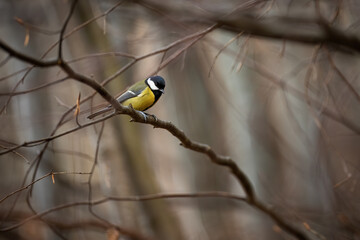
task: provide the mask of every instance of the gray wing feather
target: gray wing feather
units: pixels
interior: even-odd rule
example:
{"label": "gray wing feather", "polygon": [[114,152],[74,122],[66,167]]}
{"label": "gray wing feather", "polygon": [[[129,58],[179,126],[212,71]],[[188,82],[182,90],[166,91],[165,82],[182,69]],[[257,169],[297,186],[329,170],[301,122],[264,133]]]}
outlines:
{"label": "gray wing feather", "polygon": [[125,92],[117,98],[117,100],[120,104],[121,103],[131,98],[135,97],[142,92],[140,90],[139,93],[129,90]]}
{"label": "gray wing feather", "polygon": [[[135,97],[140,94],[143,90],[143,88],[135,85],[133,88],[131,88],[119,96],[117,99],[118,102],[121,103],[131,98]],[[108,112],[112,110],[112,109],[111,105],[108,106],[88,116],[89,119],[92,119],[100,115]]]}

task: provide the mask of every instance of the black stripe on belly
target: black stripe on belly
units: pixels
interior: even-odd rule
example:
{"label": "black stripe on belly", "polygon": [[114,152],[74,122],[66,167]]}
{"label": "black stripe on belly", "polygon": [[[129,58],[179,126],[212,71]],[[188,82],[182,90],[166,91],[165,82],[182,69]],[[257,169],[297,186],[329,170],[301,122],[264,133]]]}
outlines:
{"label": "black stripe on belly", "polygon": [[152,105],[151,104],[148,108],[147,107],[144,111],[148,109],[154,105],[158,100],[161,96],[162,94],[162,92],[160,91],[154,90],[156,91],[152,91],[155,97],[155,99]]}

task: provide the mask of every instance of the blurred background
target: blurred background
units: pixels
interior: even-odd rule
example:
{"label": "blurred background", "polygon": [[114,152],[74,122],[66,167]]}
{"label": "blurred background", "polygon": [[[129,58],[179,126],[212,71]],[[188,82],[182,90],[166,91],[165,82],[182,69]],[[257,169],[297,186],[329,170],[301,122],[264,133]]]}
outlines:
{"label": "blurred background", "polygon": [[[360,3],[356,1],[298,1],[284,0],[262,1],[150,1],[81,1],[77,3],[66,30],[63,45],[64,59],[79,73],[96,80],[115,96],[132,84],[157,73],[166,79],[165,95],[147,112],[172,123],[185,132],[190,139],[210,145],[217,153],[231,157],[249,178],[260,201],[290,224],[301,230],[311,239],[360,239],[359,136],[360,132],[359,53],[345,44],[331,44],[331,38],[316,20],[321,17],[328,25],[339,29],[339,35],[356,35],[359,28]],[[265,214],[243,202],[225,198],[177,198],[138,202],[108,201],[90,208],[86,202],[99,200],[107,196],[122,197],[152,194],[195,193],[218,191],[245,196],[241,186],[226,168],[214,164],[204,155],[185,149],[179,145],[179,141],[164,129],[154,129],[149,125],[129,122],[130,116],[118,115],[100,123],[84,127],[48,142],[36,145],[33,141],[62,133],[92,122],[85,117],[105,102],[92,88],[71,79],[57,67],[37,68],[11,57],[1,49],[0,59],[0,239],[285,239],[295,239],[280,228]],[[36,58],[53,59],[57,58],[59,33],[73,2],[64,0],[4,1],[0,2],[0,39],[18,51]],[[244,16],[265,28],[240,28],[215,25],[217,20],[229,16]],[[85,202],[51,212],[9,231],[4,230],[34,215],[62,204]],[[76,121],[74,110],[79,93],[83,101]],[[269,33],[293,33],[300,35],[298,39]],[[21,189],[36,180],[30,196],[30,188]],[[27,142],[27,146],[14,148]]]}

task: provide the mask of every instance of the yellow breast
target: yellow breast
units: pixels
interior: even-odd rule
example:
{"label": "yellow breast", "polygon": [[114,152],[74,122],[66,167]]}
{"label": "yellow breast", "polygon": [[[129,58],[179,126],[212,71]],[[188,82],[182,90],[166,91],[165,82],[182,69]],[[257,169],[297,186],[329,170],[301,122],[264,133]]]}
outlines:
{"label": "yellow breast", "polygon": [[148,108],[154,103],[155,99],[155,97],[149,87],[145,87],[147,88],[138,96],[127,100],[122,103],[124,106],[128,106],[131,104],[134,109],[141,111],[143,111]]}

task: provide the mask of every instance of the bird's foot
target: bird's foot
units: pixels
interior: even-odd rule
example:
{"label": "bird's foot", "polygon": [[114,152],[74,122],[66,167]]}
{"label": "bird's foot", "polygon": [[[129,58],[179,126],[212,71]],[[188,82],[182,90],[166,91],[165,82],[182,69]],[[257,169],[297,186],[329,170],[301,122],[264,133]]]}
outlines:
{"label": "bird's foot", "polygon": [[141,111],[136,111],[139,112],[144,118],[145,123],[147,120],[147,114]]}
{"label": "bird's foot", "polygon": [[154,114],[146,114],[149,116],[153,117],[155,121],[156,123],[158,119]]}
{"label": "bird's foot", "polygon": [[[155,115],[146,113],[138,110],[134,110],[139,113],[143,116],[144,120],[144,122],[147,122],[148,117],[153,117],[156,123],[158,119]],[[134,119],[131,119],[130,122],[134,122]]]}

